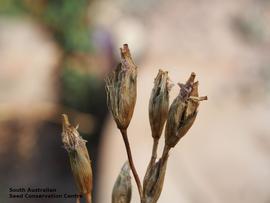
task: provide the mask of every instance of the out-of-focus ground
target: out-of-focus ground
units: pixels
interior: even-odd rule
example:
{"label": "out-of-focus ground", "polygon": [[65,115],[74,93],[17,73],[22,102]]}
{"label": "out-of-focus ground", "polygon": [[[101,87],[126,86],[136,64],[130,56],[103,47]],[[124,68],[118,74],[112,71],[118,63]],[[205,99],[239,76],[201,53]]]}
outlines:
{"label": "out-of-focus ground", "polygon": [[[15,202],[58,202],[75,202],[75,198],[49,199],[15,199],[9,198],[9,188],[33,187],[44,188],[55,188],[57,194],[73,194],[77,192],[70,168],[68,157],[61,140],[61,113],[69,114],[72,124],[80,124],[80,132],[84,139],[88,142],[87,146],[91,155],[92,166],[94,173],[94,179],[97,180],[98,171],[96,170],[98,158],[98,149],[103,126],[107,113],[103,76],[113,64],[114,58],[111,48],[111,41],[107,32],[100,32],[99,37],[95,37],[87,20],[89,1],[83,0],[79,2],[71,1],[19,1],[0,1],[0,139],[0,202],[10,203]],[[95,181],[93,194],[96,191]]]}
{"label": "out-of-focus ground", "polygon": [[[104,73],[111,68],[111,53],[105,51],[113,49],[108,42],[112,39],[116,47],[121,47],[122,43],[128,43],[139,69],[138,78],[138,96],[134,115],[128,131],[135,163],[142,180],[149,160],[152,143],[148,119],[148,101],[155,77],[159,68],[169,71],[170,78],[175,83],[185,81],[192,71],[196,72],[200,85],[200,94],[208,96],[209,100],[201,103],[197,120],[189,132],[171,152],[163,191],[159,202],[208,203],[259,203],[270,202],[269,188],[270,184],[270,129],[269,125],[270,111],[268,107],[270,100],[270,2],[266,0],[229,1],[212,0],[202,1],[188,0],[148,1],[114,0],[93,1],[89,8],[90,25],[93,30],[93,45],[97,51],[90,56],[76,55],[75,59],[82,62],[79,67],[87,66],[80,73],[95,74],[102,79]],[[0,172],[0,202],[14,202],[6,199],[8,187],[19,184],[57,187],[59,192],[74,192],[75,190],[65,151],[61,147],[59,117],[64,108],[58,102],[61,91],[58,82],[60,69],[59,64],[64,54],[49,32],[41,26],[34,19],[0,17],[0,155],[1,159]],[[124,144],[113,120],[109,118],[103,132],[98,171],[96,203],[105,203],[110,202],[112,187],[120,169],[126,158]],[[81,112],[74,112],[74,120],[81,123],[81,132],[91,131],[92,117]],[[138,202],[138,194],[133,180],[133,202]],[[102,113],[105,107],[96,102],[92,105]],[[178,92],[176,85],[171,92],[171,102]],[[86,97],[90,102],[99,98],[97,94]],[[79,95],[72,89],[69,94]],[[162,138],[160,148],[164,147]],[[60,200],[53,200],[49,202],[60,202]],[[96,83],[89,82],[91,87]],[[64,202],[74,202],[70,199]],[[103,119],[95,122],[102,123]],[[114,50],[117,55],[119,50]]]}

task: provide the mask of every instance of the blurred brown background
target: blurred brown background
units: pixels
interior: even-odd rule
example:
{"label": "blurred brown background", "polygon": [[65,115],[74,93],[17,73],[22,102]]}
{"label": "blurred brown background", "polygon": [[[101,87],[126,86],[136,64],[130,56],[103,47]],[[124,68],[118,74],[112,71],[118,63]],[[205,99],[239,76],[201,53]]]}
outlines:
{"label": "blurred brown background", "polygon": [[[75,188],[66,153],[62,146],[60,116],[63,111],[70,116],[75,124],[80,123],[80,131],[83,137],[88,140],[88,146],[93,162],[95,178],[94,203],[106,203],[110,201],[112,187],[122,164],[126,159],[125,149],[119,133],[111,117],[107,115],[103,78],[115,65],[119,58],[118,47],[127,42],[139,68],[138,79],[138,97],[134,115],[128,130],[135,163],[141,178],[145,172],[151,150],[151,140],[147,109],[154,78],[160,68],[168,70],[171,80],[176,83],[184,81],[192,71],[196,72],[200,85],[201,95],[208,95],[209,100],[201,104],[198,118],[186,137],[175,148],[170,155],[163,192],[159,202],[208,203],[270,203],[270,141],[269,112],[270,92],[270,0],[243,0],[237,1],[205,0],[171,0],[165,1],[157,0],[141,1],[121,0],[79,1],[49,0],[1,0],[0,5],[0,175],[0,202],[74,202],[74,199],[36,200],[17,200],[7,199],[8,188],[18,186],[55,187],[59,193],[73,193]],[[137,190],[133,181],[133,202],[138,202]],[[171,102],[179,90],[175,86],[171,94]]]}

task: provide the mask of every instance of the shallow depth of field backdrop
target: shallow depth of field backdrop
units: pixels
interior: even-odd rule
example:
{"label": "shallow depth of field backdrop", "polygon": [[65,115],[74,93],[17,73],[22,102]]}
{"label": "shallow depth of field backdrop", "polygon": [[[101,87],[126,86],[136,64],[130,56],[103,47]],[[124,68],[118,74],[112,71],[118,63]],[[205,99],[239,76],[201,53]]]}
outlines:
{"label": "shallow depth of field backdrop", "polygon": [[[128,131],[135,163],[141,178],[145,172],[151,150],[151,139],[148,118],[148,101],[155,77],[159,68],[169,71],[172,82],[183,82],[193,70],[199,79],[201,95],[208,95],[209,100],[200,105],[199,114],[193,127],[174,149],[169,161],[163,190],[159,203],[186,203],[261,203],[270,202],[270,129],[269,125],[270,115],[269,105],[270,101],[270,1],[266,0],[208,0],[204,1],[190,0],[156,0],[144,1],[120,0],[80,1],[28,0],[1,0],[0,5],[0,193],[0,202],[37,202],[37,200],[24,200],[18,201],[7,199],[8,188],[18,186],[54,187],[60,193],[66,192],[71,193],[76,192],[66,153],[62,146],[60,116],[62,112],[68,113],[75,123],[80,123],[80,131],[88,142],[88,146],[93,163],[95,178],[94,203],[106,203],[110,201],[112,187],[122,164],[126,159],[125,149],[120,134],[107,110],[103,78],[114,66],[119,57],[118,49],[124,43],[128,43],[138,68],[138,92],[135,112]],[[75,202],[71,199],[63,200],[38,200],[38,202]],[[133,202],[137,202],[138,194],[133,181]],[[175,85],[171,93],[171,102],[179,90]]]}

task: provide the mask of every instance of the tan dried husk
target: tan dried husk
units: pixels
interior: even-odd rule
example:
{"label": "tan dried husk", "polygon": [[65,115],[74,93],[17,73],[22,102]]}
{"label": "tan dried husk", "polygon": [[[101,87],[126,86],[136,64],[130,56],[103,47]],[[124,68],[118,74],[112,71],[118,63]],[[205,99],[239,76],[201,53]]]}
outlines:
{"label": "tan dried husk", "polygon": [[164,156],[166,157],[163,157],[157,162],[153,165],[148,168],[144,179],[143,186],[143,199],[142,203],[156,203],[158,200],[162,191],[165,177],[167,165],[168,155]]}
{"label": "tan dried husk", "polygon": [[[199,105],[199,101],[197,101],[193,99],[188,99],[187,104],[187,108],[185,112],[184,119],[188,119],[188,118],[192,117],[197,110]],[[190,94],[190,97],[188,98],[193,97],[199,97],[198,91],[198,87],[199,83],[198,81],[196,82],[192,85],[192,90]]]}
{"label": "tan dried husk", "polygon": [[127,162],[125,162],[115,182],[112,193],[112,203],[130,203],[132,194],[132,189],[131,180],[129,163]]}
{"label": "tan dried husk", "polygon": [[168,72],[166,71],[159,70],[158,74],[155,79],[149,103],[149,119],[152,133],[152,137],[155,139],[159,139],[162,133],[163,128],[168,116],[169,106],[169,90],[170,92],[172,86],[169,82]]}
{"label": "tan dried husk", "polygon": [[169,114],[165,130],[165,144],[170,147],[174,147],[177,143],[181,137],[178,137],[178,132],[180,128],[180,122],[182,122],[182,115],[184,114],[186,107],[186,102],[179,96],[177,96],[173,102],[170,107]]}
{"label": "tan dried husk", "polygon": [[197,110],[199,105],[199,101],[207,99],[207,97],[198,97],[198,82],[194,82],[195,77],[195,73],[192,73],[190,77],[185,84],[179,84],[180,88],[180,93],[175,99],[170,107],[169,112],[165,133],[165,141],[166,145],[170,148],[174,147],[185,134],[186,134],[193,124],[196,118],[197,114]]}
{"label": "tan dried husk", "polygon": [[121,53],[121,63],[117,66],[116,70],[111,73],[105,80],[106,84],[105,86],[107,94],[107,101],[108,107],[112,113],[113,116],[118,128],[121,129],[127,129],[128,126],[132,117],[136,101],[137,89],[137,67],[134,63],[131,56],[128,46],[126,44],[120,49]]}
{"label": "tan dried husk", "polygon": [[71,167],[75,182],[79,191],[79,193],[83,194],[90,193],[91,195],[92,189],[92,173],[91,162],[86,145],[86,141],[80,136],[78,130],[77,132],[77,127],[74,127],[69,123],[67,115],[63,114],[63,126],[62,139],[64,146],[68,153]]}

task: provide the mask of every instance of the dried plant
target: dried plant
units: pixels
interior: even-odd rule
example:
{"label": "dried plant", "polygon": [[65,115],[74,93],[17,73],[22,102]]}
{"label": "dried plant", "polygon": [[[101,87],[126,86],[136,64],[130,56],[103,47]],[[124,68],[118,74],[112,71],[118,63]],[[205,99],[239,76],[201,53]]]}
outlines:
{"label": "dried plant", "polygon": [[[107,101],[109,110],[111,111],[115,121],[124,141],[127,153],[129,164],[136,182],[139,193],[141,203],[156,203],[161,194],[165,177],[167,164],[169,156],[169,152],[189,130],[193,124],[196,118],[200,101],[207,100],[207,97],[199,97],[198,88],[198,81],[195,82],[195,73],[191,73],[189,78],[185,84],[179,83],[180,91],[178,96],[174,100],[169,108],[169,93],[172,86],[168,76],[168,72],[159,70],[158,74],[155,79],[149,103],[149,118],[153,141],[152,154],[147,169],[142,186],[134,164],[127,134],[127,129],[132,117],[136,100],[136,95],[137,67],[133,61],[127,44],[124,44],[123,48],[120,48],[121,56],[121,62],[113,72],[105,79],[106,83]],[[131,198],[131,185],[129,175],[125,170],[125,165],[124,165],[117,179],[113,190],[112,203],[129,203]],[[165,133],[165,143],[162,155],[157,162],[157,152],[158,144],[165,124],[166,122]]]}
{"label": "dried plant", "polygon": [[116,70],[111,73],[106,79],[106,84],[107,100],[108,106],[112,113],[117,126],[121,130],[126,130],[129,124],[132,117],[136,101],[137,77],[137,68],[132,59],[127,45],[123,45],[125,46],[119,50],[121,50],[121,63],[117,66]]}
{"label": "dried plant", "polygon": [[[152,153],[144,178],[142,185],[134,164],[127,134],[127,130],[131,120],[136,102],[137,91],[137,67],[133,61],[127,44],[120,48],[121,56],[121,62],[117,67],[105,80],[106,84],[107,100],[108,107],[112,113],[117,126],[121,133],[126,149],[128,160],[123,166],[114,185],[112,193],[112,203],[130,203],[131,199],[131,179],[129,171],[131,169],[138,189],[141,203],[157,203],[163,188],[169,154],[170,151],[188,131],[192,126],[196,118],[200,101],[207,100],[207,97],[199,97],[198,88],[198,81],[195,82],[195,73],[191,73],[190,77],[184,84],[178,83],[180,90],[178,95],[169,107],[169,93],[173,85],[170,81],[167,71],[159,70],[155,79],[149,103],[149,118],[153,140]],[[72,171],[80,194],[85,194],[87,203],[91,203],[92,179],[92,174],[91,163],[86,146],[86,141],[81,138],[77,130],[78,127],[74,127],[69,123],[67,115],[63,114],[63,126],[62,139],[65,148],[68,152]],[[166,122],[165,133],[165,143],[161,157],[157,161],[157,152],[159,141]]]}
{"label": "dried plant", "polygon": [[127,133],[127,129],[131,120],[133,113],[136,101],[137,89],[137,67],[133,61],[127,44],[124,44],[123,48],[120,48],[121,58],[121,63],[117,66],[116,70],[111,73],[105,80],[106,84],[107,100],[108,107],[111,112],[118,127],[122,135],[125,145],[130,166],[136,182],[138,189],[140,197],[142,197],[142,188],[140,180],[133,162],[133,160],[129,143]]}
{"label": "dried plant", "polygon": [[[77,132],[78,126],[75,127],[71,125],[68,119],[67,115],[63,114],[62,120],[62,124],[63,128],[62,131],[62,141],[64,145],[64,148],[67,150],[70,162],[72,172],[78,189],[79,195],[83,194],[84,196],[85,194],[86,201],[87,203],[91,203],[92,199],[91,195],[92,191],[92,173],[91,162],[86,145],[86,141],[80,136],[78,130]],[[76,202],[80,202],[79,197],[78,197]]]}

